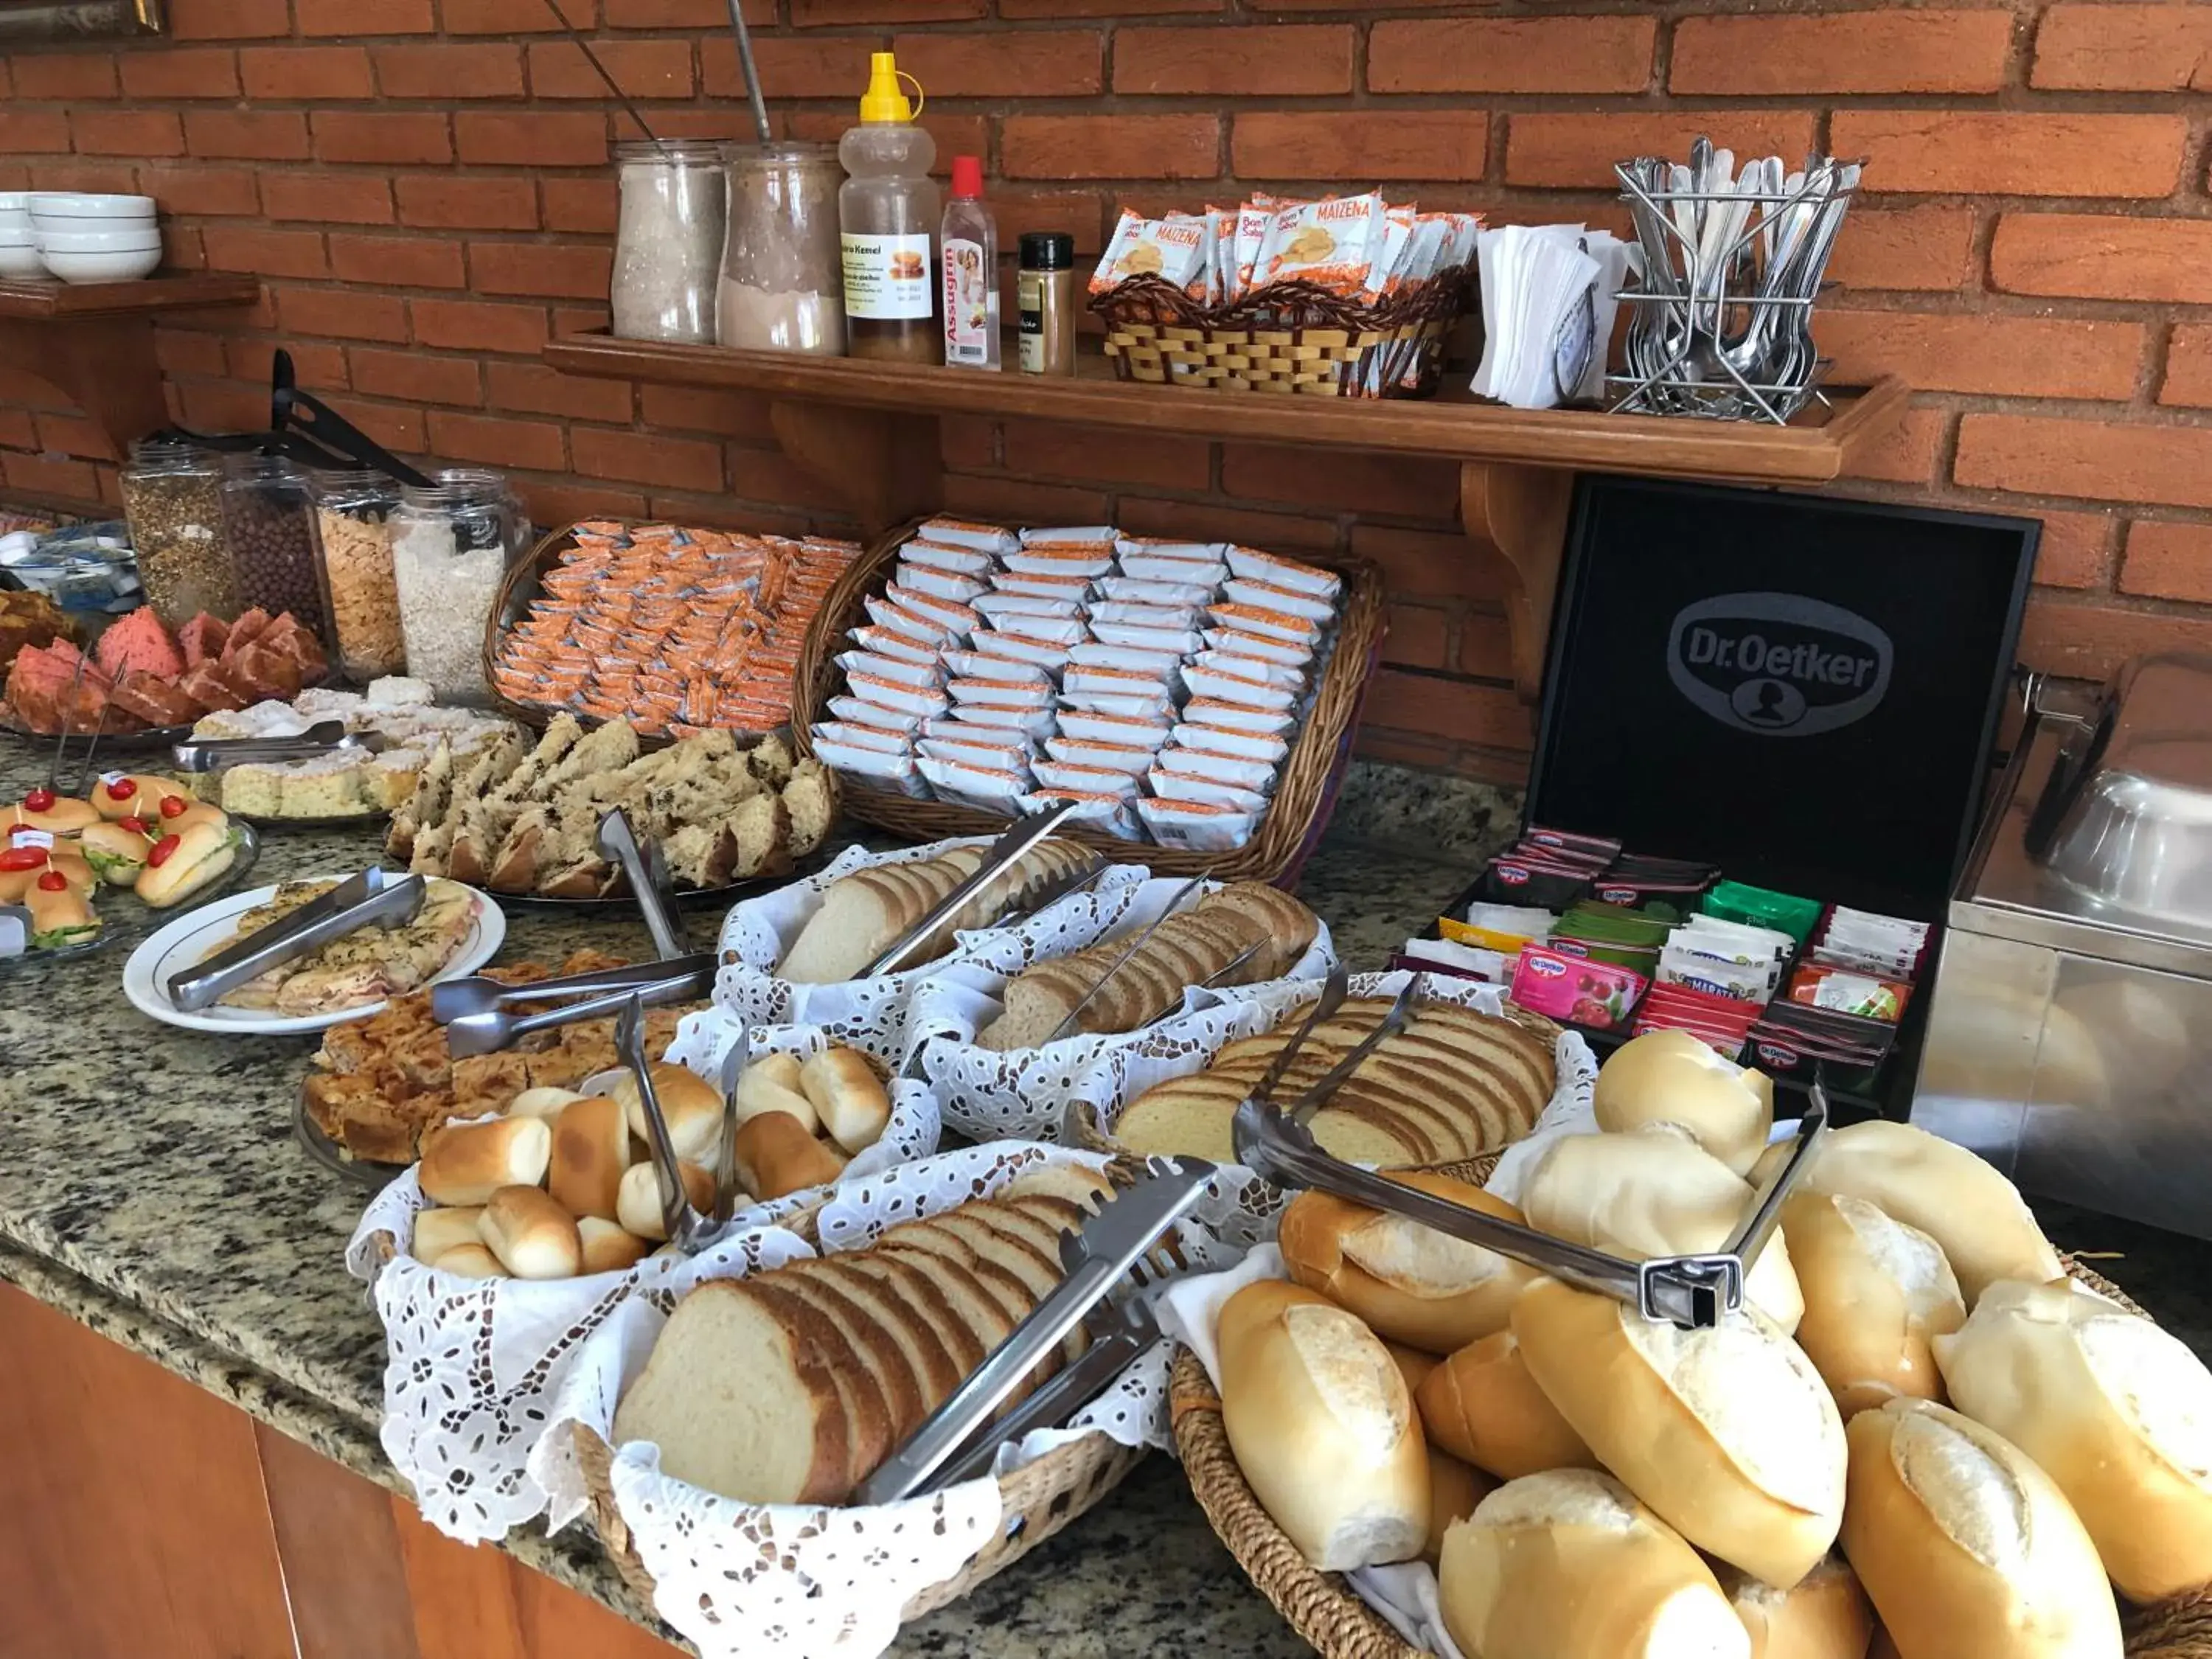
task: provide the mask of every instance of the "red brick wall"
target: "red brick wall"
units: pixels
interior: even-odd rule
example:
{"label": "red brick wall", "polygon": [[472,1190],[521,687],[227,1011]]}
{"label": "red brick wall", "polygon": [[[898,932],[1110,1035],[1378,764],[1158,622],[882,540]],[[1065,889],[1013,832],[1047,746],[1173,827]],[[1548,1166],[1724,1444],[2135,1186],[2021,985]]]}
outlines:
{"label": "red brick wall", "polygon": [[[1065,226],[1091,252],[1117,204],[1193,205],[1253,184],[1382,180],[1431,204],[1479,205],[1501,219],[1620,221],[1607,186],[1616,156],[1685,149],[1700,131],[1743,153],[1824,147],[1869,160],[1869,193],[1842,239],[1821,337],[1847,379],[1895,368],[1927,390],[1856,489],[1887,497],[2038,514],[2048,526],[2025,653],[2042,667],[2091,674],[2147,646],[2212,643],[2212,199],[2207,199],[2212,4],[2063,0],[1888,8],[1731,0],[1506,0],[1477,7],[1413,0],[746,0],[780,118],[801,136],[832,137],[847,121],[869,48],[891,43],[927,87],[939,149],[985,152],[1004,230]],[[289,344],[306,381],[396,449],[514,469],[543,517],[593,511],[825,523],[831,499],[781,465],[757,407],[735,398],[562,377],[535,361],[548,335],[601,320],[614,204],[606,146],[626,130],[539,0],[169,0],[175,33],[162,41],[18,51],[0,64],[0,184],[151,191],[167,210],[174,264],[261,272],[269,296],[258,313],[163,329],[160,345],[179,416],[207,425],[253,422],[271,345]],[[1216,532],[1279,546],[1346,545],[1385,564],[1395,594],[1389,663],[1372,699],[1369,752],[1511,777],[1529,726],[1509,692],[1497,575],[1455,539],[1451,473],[1429,465],[963,422],[946,430],[955,504],[982,513]],[[665,135],[740,136],[745,127],[722,0],[564,0]],[[15,491],[113,498],[112,478],[86,424],[15,384],[0,386],[0,476]]]}

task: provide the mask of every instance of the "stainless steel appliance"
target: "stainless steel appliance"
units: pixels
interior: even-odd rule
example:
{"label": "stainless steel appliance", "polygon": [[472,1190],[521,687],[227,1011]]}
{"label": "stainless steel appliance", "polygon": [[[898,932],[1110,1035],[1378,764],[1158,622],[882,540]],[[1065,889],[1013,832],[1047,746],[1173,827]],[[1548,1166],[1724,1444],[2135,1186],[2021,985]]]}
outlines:
{"label": "stainless steel appliance", "polygon": [[1981,1152],[2028,1192],[2212,1239],[2212,655],[2170,654],[2140,659],[2125,669],[2101,700],[2079,714],[2039,701],[1950,905],[1911,1121]]}

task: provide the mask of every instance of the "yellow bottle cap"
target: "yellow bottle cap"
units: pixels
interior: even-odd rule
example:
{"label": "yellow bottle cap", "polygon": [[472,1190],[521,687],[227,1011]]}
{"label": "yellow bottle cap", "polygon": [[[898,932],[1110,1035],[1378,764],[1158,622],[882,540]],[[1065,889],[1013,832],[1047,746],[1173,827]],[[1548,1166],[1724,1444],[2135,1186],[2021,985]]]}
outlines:
{"label": "yellow bottle cap", "polygon": [[899,84],[902,80],[912,82],[920,95],[920,83],[897,69],[893,52],[884,52],[872,53],[869,86],[860,101],[860,119],[864,123],[910,123],[917,111]]}

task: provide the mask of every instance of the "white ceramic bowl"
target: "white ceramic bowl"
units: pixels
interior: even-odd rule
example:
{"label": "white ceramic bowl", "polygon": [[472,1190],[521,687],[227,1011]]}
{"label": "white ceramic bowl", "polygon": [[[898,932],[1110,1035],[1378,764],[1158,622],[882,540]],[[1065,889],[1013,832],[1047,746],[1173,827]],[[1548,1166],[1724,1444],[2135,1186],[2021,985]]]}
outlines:
{"label": "white ceramic bowl", "polygon": [[30,192],[29,208],[33,216],[40,218],[153,220],[157,208],[151,196],[68,192]]}
{"label": "white ceramic bowl", "polygon": [[142,252],[41,252],[40,258],[47,270],[65,282],[81,283],[133,281],[149,276],[157,269],[163,255],[158,246]]}
{"label": "white ceramic bowl", "polygon": [[33,219],[27,210],[19,207],[10,207],[0,200],[0,228],[11,228],[27,231],[33,226]]}
{"label": "white ceramic bowl", "polygon": [[41,277],[47,274],[40,255],[35,248],[30,246],[0,243],[0,279],[14,280]]}
{"label": "white ceramic bowl", "polygon": [[137,252],[160,250],[162,241],[158,228],[64,232],[41,227],[35,233],[36,244],[44,251],[68,253]]}

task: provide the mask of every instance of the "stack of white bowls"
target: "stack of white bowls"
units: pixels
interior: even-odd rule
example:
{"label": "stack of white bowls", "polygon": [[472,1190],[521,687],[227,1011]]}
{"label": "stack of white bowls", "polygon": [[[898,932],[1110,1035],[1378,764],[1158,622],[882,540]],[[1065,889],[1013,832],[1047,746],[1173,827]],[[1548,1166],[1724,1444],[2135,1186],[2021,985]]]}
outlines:
{"label": "stack of white bowls", "polygon": [[38,257],[46,271],[66,282],[81,283],[130,281],[149,276],[161,263],[162,247],[154,198],[147,196],[64,192],[31,192],[28,196],[28,214]]}
{"label": "stack of white bowls", "polygon": [[29,192],[18,191],[0,192],[0,280],[16,280],[46,275],[37,251],[33,227],[29,214]]}

